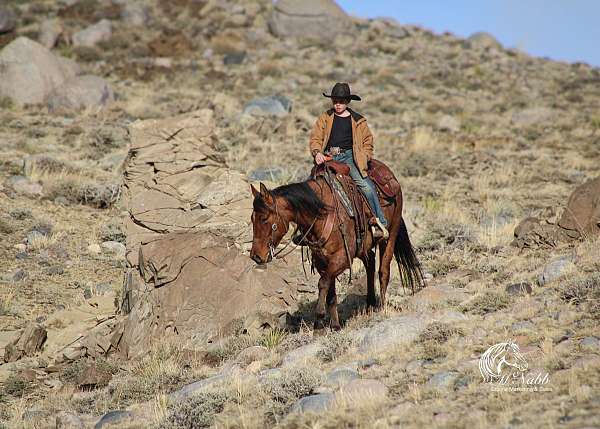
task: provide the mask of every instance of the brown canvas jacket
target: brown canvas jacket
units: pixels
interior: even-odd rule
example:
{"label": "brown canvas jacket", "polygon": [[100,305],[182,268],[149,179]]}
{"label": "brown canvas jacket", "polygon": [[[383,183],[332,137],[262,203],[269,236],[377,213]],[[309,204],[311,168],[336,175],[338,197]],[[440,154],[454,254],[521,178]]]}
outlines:
{"label": "brown canvas jacket", "polygon": [[[367,164],[373,155],[373,136],[364,117],[356,112],[348,108],[351,115],[353,143],[353,157],[355,162],[363,177],[367,177]],[[309,144],[310,152],[313,157],[319,152],[323,152],[329,139],[333,123],[334,115],[334,109],[329,109],[321,114],[315,123],[311,132]]]}

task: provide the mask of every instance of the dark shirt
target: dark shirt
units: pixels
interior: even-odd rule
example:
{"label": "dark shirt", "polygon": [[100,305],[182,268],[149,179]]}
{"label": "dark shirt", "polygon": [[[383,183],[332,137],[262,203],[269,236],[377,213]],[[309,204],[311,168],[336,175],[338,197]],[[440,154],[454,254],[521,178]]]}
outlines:
{"label": "dark shirt", "polygon": [[334,114],[334,119],[329,139],[325,151],[332,147],[339,147],[343,150],[351,150],[353,141],[352,139],[352,135],[351,114],[344,118]]}

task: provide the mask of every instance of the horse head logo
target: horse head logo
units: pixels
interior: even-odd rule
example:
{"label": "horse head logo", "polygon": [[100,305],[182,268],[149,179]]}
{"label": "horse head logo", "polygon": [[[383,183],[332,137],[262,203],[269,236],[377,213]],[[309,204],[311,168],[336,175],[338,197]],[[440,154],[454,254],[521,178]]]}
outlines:
{"label": "horse head logo", "polygon": [[510,367],[522,372],[527,371],[528,364],[520,352],[519,347],[513,340],[508,340],[507,342],[499,343],[491,347],[484,352],[479,360],[479,369],[484,380],[488,382],[496,380],[502,376],[503,367]]}

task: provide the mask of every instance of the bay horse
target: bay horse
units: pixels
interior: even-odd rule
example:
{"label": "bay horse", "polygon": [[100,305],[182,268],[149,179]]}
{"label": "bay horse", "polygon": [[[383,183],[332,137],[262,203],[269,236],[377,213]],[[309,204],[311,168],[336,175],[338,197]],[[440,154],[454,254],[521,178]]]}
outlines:
{"label": "bay horse", "polygon": [[[311,252],[313,264],[320,275],[318,286],[319,295],[315,313],[314,329],[319,330],[325,327],[326,306],[330,317],[331,330],[341,330],[337,308],[337,298],[335,286],[336,277],[347,269],[351,269],[351,261],[355,258],[361,258],[367,273],[367,294],[366,299],[368,311],[384,309],[386,304],[386,292],[389,280],[391,259],[395,257],[400,271],[403,287],[410,287],[412,292],[424,286],[422,271],[409,238],[405,223],[402,217],[403,200],[401,189],[397,192],[393,200],[385,202],[379,197],[388,223],[389,238],[376,240],[368,227],[361,245],[358,249],[353,220],[344,210],[336,210],[336,224],[340,227],[332,229],[327,220],[334,207],[336,195],[323,176],[314,176],[303,182],[287,184],[270,190],[261,182],[259,191],[251,184],[251,190],[254,197],[251,219],[253,227],[253,238],[250,256],[258,265],[270,262],[275,254],[275,250],[288,231],[291,223],[296,224],[298,231],[306,237]],[[375,251],[378,244],[380,257],[379,270],[380,299],[378,307],[375,292]],[[370,212],[366,200],[362,198],[366,213]]]}

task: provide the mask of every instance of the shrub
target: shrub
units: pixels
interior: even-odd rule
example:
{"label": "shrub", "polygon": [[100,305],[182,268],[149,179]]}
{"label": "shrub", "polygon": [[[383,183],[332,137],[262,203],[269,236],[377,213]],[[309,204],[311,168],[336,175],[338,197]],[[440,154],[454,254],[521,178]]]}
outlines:
{"label": "shrub", "polygon": [[355,343],[355,339],[350,336],[348,333],[332,333],[328,335],[323,339],[322,344],[323,345],[319,355],[323,361],[328,362],[333,361],[351,348]]}
{"label": "shrub", "polygon": [[494,292],[488,292],[475,298],[469,305],[464,308],[464,311],[482,315],[500,310],[507,307],[510,302],[509,296],[504,293]]}
{"label": "shrub", "polygon": [[320,385],[323,380],[322,374],[316,369],[312,367],[298,367],[288,370],[284,370],[279,374],[268,379],[264,383],[263,388],[268,395],[275,401],[286,404],[290,404],[300,398],[309,395],[316,387]]}
{"label": "shrub", "polygon": [[169,408],[167,418],[159,426],[160,429],[193,429],[207,427],[211,426],[214,421],[215,415],[223,411],[225,404],[231,397],[225,392],[221,391],[209,391],[205,392],[200,392],[192,396],[184,401]]}
{"label": "shrub", "polygon": [[559,295],[561,299],[583,309],[592,319],[600,320],[600,273],[594,272],[582,277],[576,278],[560,286]]}

